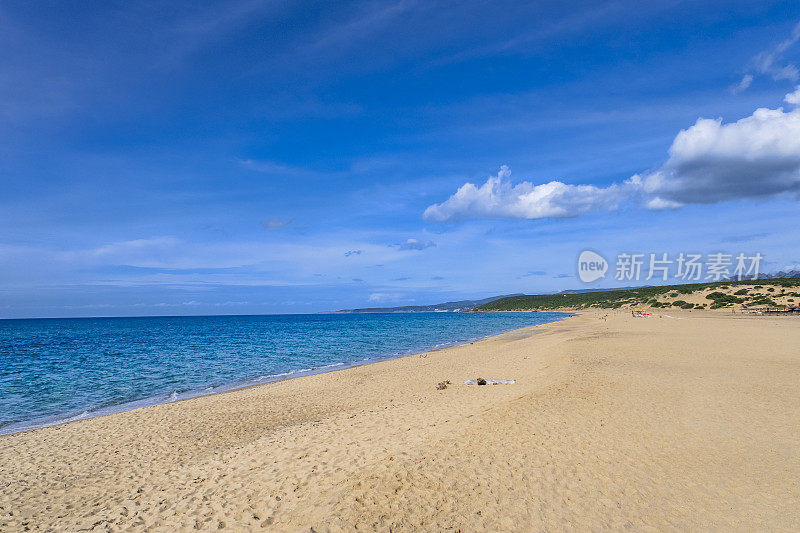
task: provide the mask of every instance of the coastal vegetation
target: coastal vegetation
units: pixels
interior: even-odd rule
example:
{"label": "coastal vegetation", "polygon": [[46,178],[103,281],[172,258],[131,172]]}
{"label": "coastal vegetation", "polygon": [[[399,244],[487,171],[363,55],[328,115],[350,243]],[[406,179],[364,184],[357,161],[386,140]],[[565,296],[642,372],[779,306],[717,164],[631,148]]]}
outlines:
{"label": "coastal vegetation", "polygon": [[736,306],[760,306],[781,307],[793,304],[793,298],[800,295],[796,290],[800,288],[800,278],[777,278],[771,279],[717,282],[660,286],[653,286],[590,292],[580,292],[504,297],[473,308],[474,312],[495,311],[514,311],[601,308],[628,308],[647,307],[651,308],[714,309],[732,308]]}

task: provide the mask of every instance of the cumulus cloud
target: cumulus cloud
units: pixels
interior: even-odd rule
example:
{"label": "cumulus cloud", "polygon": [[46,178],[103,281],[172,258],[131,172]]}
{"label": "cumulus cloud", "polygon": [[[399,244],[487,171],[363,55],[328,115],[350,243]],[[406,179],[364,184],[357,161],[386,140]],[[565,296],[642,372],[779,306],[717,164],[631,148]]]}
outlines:
{"label": "cumulus cloud", "polygon": [[784,194],[795,197],[800,190],[800,108],[786,113],[783,109],[762,109],[757,110],[751,115],[733,123],[723,124],[721,119],[699,119],[693,126],[677,134],[669,151],[669,159],[660,169],[642,178],[643,191],[651,197],[647,205],[652,208],[674,208],[684,204],[706,204],[745,198],[763,198]]}
{"label": "cumulus cloud", "polygon": [[[759,108],[751,115],[731,123],[723,123],[721,119],[700,119],[692,126],[678,133],[669,150],[669,158],[660,168],[605,187],[566,184],[557,180],[538,185],[528,181],[512,184],[507,166],[480,186],[467,182],[444,202],[429,206],[424,213],[424,219],[439,222],[478,218],[534,219],[575,217],[586,213],[613,210],[625,202],[640,202],[652,210],[675,209],[687,204],[708,204],[741,199],[755,199],[782,196],[797,199],[800,195],[800,106],[792,110]],[[800,88],[785,97],[788,103],[800,102]]]}
{"label": "cumulus cloud", "polygon": [[433,247],[437,246],[433,241],[421,241],[415,238],[408,238],[405,242],[398,245],[398,250],[422,250]]}
{"label": "cumulus cloud", "polygon": [[599,187],[592,185],[572,185],[557,181],[537,185],[527,181],[514,185],[510,181],[511,171],[504,164],[496,176],[491,176],[481,187],[468,182],[458,189],[456,193],[443,203],[429,206],[424,213],[424,218],[431,221],[445,221],[469,218],[509,218],[516,219],[571,218],[591,211],[602,210],[614,210],[625,198],[631,183],[613,184],[608,187]]}
{"label": "cumulus cloud", "polygon": [[684,205],[675,201],[665,199],[661,197],[654,197],[646,202],[646,208],[653,210],[659,210],[676,209]]}
{"label": "cumulus cloud", "polygon": [[785,97],[785,101],[790,104],[795,105],[800,105],[800,86],[797,86],[795,91],[786,95]]}

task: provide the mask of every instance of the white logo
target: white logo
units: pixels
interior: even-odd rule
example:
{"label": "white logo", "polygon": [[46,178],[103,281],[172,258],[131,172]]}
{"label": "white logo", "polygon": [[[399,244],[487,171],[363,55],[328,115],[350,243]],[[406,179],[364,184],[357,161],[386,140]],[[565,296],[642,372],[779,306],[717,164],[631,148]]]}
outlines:
{"label": "white logo", "polygon": [[608,262],[599,254],[590,250],[583,250],[578,257],[578,275],[580,280],[585,283],[590,283],[595,281],[604,277],[608,269]]}

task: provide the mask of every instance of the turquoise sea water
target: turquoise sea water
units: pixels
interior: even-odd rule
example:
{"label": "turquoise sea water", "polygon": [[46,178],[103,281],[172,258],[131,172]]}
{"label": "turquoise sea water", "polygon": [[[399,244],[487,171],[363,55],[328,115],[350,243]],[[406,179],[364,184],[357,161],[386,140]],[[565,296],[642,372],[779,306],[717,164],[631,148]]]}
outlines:
{"label": "turquoise sea water", "polygon": [[562,313],[417,313],[413,314],[341,314],[62,319],[0,320],[0,434],[246,386],[355,365],[468,341],[514,329],[553,321],[568,316]]}

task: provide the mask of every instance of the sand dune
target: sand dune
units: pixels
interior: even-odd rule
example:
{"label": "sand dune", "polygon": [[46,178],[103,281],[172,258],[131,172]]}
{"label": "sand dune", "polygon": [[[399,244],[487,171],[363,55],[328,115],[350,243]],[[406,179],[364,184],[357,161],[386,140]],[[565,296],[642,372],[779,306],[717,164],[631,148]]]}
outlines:
{"label": "sand dune", "polygon": [[[748,317],[669,310],[672,318],[635,319],[625,312],[588,312],[561,322],[518,331],[471,344],[381,363],[0,437],[0,530],[187,530],[198,529],[303,531],[406,530],[514,531],[588,529],[800,530],[800,353],[800,323],[792,317]],[[466,386],[463,380],[479,377],[516,379],[515,385]],[[453,382],[445,391],[434,388],[443,379]]]}

